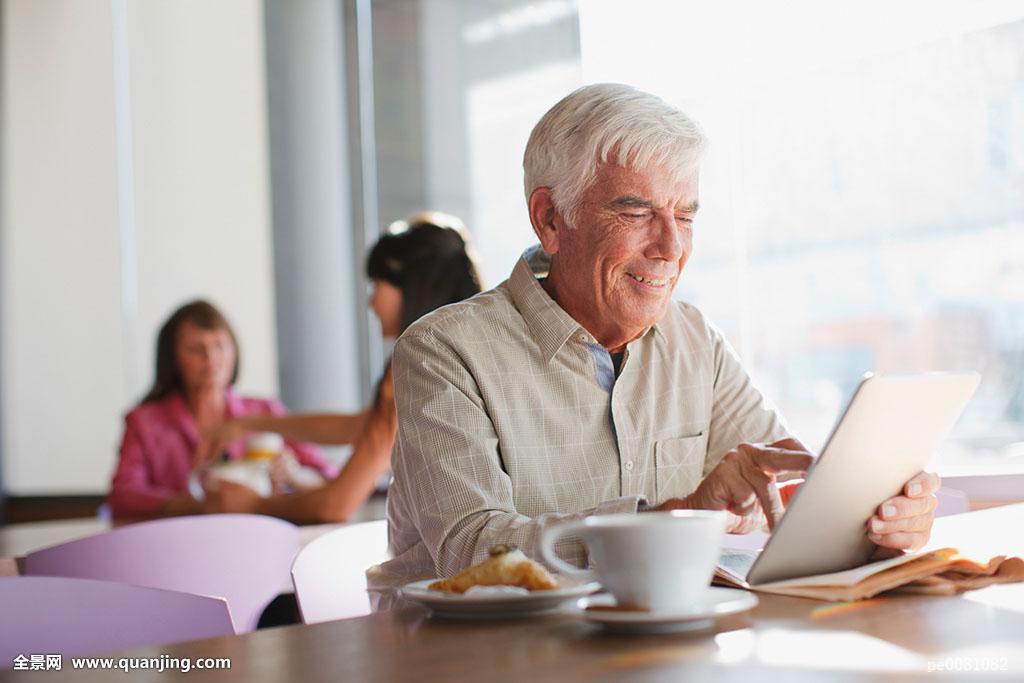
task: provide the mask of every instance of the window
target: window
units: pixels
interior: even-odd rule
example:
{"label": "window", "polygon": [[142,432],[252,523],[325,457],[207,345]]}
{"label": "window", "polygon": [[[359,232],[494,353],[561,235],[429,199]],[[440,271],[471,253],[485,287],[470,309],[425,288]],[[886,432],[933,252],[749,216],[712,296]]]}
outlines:
{"label": "window", "polygon": [[[621,81],[657,93],[699,119],[711,139],[711,150],[702,170],[702,210],[696,225],[696,248],[675,295],[698,305],[722,328],[760,384],[809,447],[820,448],[845,401],[864,372],[981,371],[983,384],[934,463],[942,470],[979,464],[1024,465],[1024,11],[1017,2],[952,3],[944,8],[923,1],[857,3],[839,11],[833,3],[671,3],[636,0],[628,6],[607,0],[539,2],[406,2],[419,13],[419,118],[413,122],[424,183],[414,201],[462,215],[473,231],[490,286],[504,280],[522,248],[533,242],[522,193],[521,157],[530,128],[551,104],[582,82]],[[400,176],[381,167],[381,187]]]}

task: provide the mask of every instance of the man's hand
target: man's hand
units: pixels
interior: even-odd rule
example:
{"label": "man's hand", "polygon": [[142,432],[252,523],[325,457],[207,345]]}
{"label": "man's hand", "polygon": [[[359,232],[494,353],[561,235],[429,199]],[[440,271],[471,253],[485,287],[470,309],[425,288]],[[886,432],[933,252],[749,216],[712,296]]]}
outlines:
{"label": "man's hand", "polygon": [[256,513],[262,499],[259,494],[250,488],[236,482],[221,480],[216,483],[215,488],[207,488],[203,509],[203,513]]}
{"label": "man's hand", "polygon": [[198,467],[211,460],[225,451],[234,443],[246,436],[247,431],[242,423],[233,419],[228,419],[219,426],[203,431],[196,449],[193,455],[193,467]]}
{"label": "man's hand", "polygon": [[[924,546],[929,539],[937,503],[935,493],[941,485],[941,479],[935,473],[921,472],[906,483],[903,488],[903,495],[898,495],[883,502],[876,510],[876,514],[867,521],[868,538],[882,549],[902,550],[917,550]],[[891,551],[880,550],[881,555],[893,555]]]}
{"label": "man's hand", "polygon": [[767,520],[769,529],[773,529],[784,512],[784,506],[776,482],[776,475],[785,472],[804,475],[815,458],[797,439],[784,439],[770,444],[756,444],[742,443],[725,455],[721,461],[702,481],[695,491],[683,499],[672,499],[658,506],[656,510],[687,509],[727,510],[737,516],[726,530],[732,533],[744,533],[759,527],[762,511]]}

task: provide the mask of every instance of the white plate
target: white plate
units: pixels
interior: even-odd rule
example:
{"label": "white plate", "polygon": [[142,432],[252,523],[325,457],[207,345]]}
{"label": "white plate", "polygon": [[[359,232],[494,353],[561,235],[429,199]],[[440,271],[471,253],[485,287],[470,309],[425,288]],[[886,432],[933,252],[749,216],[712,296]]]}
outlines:
{"label": "white plate", "polygon": [[523,594],[472,594],[468,595],[431,590],[427,587],[436,580],[430,579],[411,583],[401,588],[401,595],[405,598],[423,605],[438,615],[447,617],[469,619],[500,618],[532,616],[557,611],[565,602],[570,602],[594,592],[600,588],[600,584],[594,582],[580,583],[566,577],[559,580],[560,588],[534,591]]}
{"label": "white plate", "polygon": [[701,599],[686,610],[669,613],[596,609],[587,609],[593,607],[610,607],[615,605],[614,596],[604,594],[580,599],[584,619],[600,625],[610,631],[624,633],[667,633],[702,629],[712,625],[716,617],[750,610],[759,603],[754,594],[747,591],[729,588],[709,587]]}

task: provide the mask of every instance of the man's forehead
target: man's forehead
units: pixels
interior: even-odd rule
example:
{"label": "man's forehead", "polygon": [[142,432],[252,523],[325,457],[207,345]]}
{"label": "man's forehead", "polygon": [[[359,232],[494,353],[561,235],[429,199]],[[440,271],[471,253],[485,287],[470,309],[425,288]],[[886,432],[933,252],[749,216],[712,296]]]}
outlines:
{"label": "man's forehead", "polygon": [[622,208],[648,206],[652,207],[669,206],[677,207],[681,205],[690,210],[696,211],[698,207],[698,185],[699,174],[697,168],[684,175],[671,173],[662,166],[651,165],[638,169],[605,163],[598,165],[596,176],[592,187],[603,196],[603,202]]}

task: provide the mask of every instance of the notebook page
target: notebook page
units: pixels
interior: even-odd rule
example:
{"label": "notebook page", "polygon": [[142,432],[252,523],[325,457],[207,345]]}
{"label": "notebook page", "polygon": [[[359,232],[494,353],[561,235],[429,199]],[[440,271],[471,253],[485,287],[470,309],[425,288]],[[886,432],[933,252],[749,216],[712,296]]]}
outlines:
{"label": "notebook page", "polygon": [[913,553],[875,562],[847,570],[762,584],[765,587],[814,586],[852,586],[869,577],[884,570],[901,565],[921,557],[923,553]]}

